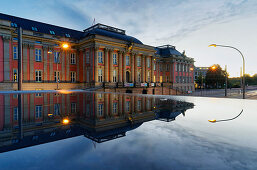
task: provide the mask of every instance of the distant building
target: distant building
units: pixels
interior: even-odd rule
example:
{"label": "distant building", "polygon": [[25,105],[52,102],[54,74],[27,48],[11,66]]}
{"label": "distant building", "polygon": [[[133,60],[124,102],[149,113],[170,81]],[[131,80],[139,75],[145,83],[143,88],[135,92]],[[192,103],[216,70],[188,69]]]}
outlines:
{"label": "distant building", "polygon": [[195,67],[194,72],[194,78],[195,86],[198,87],[199,86],[196,82],[199,76],[200,76],[204,77],[202,78],[205,79],[207,72],[210,67]]}
{"label": "distant building", "polygon": [[160,46],[156,48],[157,52],[156,55],[158,58],[157,62],[159,71],[158,69],[157,73],[158,77],[157,82],[165,82],[172,86],[173,89],[177,89],[183,91],[194,91],[194,60],[193,58],[190,58],[185,55],[185,52],[181,53],[180,52],[176,50],[175,46],[167,45],[163,45],[165,46]]}

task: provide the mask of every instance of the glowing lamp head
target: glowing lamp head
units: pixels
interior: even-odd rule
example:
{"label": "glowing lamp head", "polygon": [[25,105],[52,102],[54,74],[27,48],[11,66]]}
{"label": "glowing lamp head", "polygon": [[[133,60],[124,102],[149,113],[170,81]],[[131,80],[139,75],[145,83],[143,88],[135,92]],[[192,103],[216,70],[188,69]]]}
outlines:
{"label": "glowing lamp head", "polygon": [[69,45],[67,43],[63,43],[65,44],[62,44],[62,48],[65,49],[69,48]]}
{"label": "glowing lamp head", "polygon": [[63,119],[62,123],[65,124],[65,125],[70,123],[70,120],[66,118],[64,119]]}
{"label": "glowing lamp head", "polygon": [[214,123],[217,121],[214,119],[212,120],[208,120],[209,122]]}
{"label": "glowing lamp head", "polygon": [[46,53],[51,54],[53,53],[53,52],[51,50]]}
{"label": "glowing lamp head", "polygon": [[214,70],[216,69],[216,66],[213,66],[211,67],[213,71]]}
{"label": "glowing lamp head", "polygon": [[216,47],[218,45],[214,44],[212,44],[207,47]]}

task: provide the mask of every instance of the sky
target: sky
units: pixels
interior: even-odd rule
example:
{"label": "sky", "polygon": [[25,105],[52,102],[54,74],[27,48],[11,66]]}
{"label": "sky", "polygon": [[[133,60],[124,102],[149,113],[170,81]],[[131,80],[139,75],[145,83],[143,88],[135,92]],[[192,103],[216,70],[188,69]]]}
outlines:
{"label": "sky", "polygon": [[236,77],[240,76],[240,69],[242,66],[242,57],[237,51],[229,48],[213,47],[207,47],[212,43],[232,46],[237,48],[243,53],[246,63],[246,73],[252,75],[257,73],[256,65],[257,61],[256,53],[257,39],[257,0],[158,0],[96,0],[98,1],[87,0],[1,0],[0,12],[7,14],[70,28],[78,30],[83,30],[91,26],[95,18],[96,23],[100,23],[112,26],[126,30],[126,34],[137,38],[145,44],[153,46],[159,46],[169,44],[175,46],[181,53],[184,49],[187,56],[195,59],[195,66],[210,66],[214,64],[219,64],[224,69],[226,64],[230,77]]}

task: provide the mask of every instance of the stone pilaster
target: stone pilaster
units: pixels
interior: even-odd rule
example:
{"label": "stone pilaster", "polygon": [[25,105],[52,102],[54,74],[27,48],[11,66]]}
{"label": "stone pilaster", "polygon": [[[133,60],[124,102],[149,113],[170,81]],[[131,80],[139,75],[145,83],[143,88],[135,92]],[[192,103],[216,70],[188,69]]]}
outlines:
{"label": "stone pilaster", "polygon": [[47,78],[48,71],[47,68],[47,61],[48,47],[44,46],[43,47],[43,67],[44,67],[43,71],[44,77],[43,75],[43,80],[45,80],[46,82]]}
{"label": "stone pilaster", "polygon": [[109,68],[109,60],[108,59],[109,57],[108,52],[109,54],[109,50],[110,49],[106,48],[104,50],[104,72],[103,70],[104,74],[104,82],[109,82],[110,81],[109,78],[110,71]]}
{"label": "stone pilaster", "polygon": [[[79,58],[80,54],[80,52],[78,49],[75,54],[77,56],[75,56],[77,64],[76,63],[77,67],[77,71],[75,76],[76,76],[75,80],[76,78],[76,81],[80,81],[79,76],[80,76],[79,67],[80,69],[80,64],[83,64],[79,62],[81,62],[80,56]],[[83,76],[83,73],[82,74]]]}
{"label": "stone pilaster", "polygon": [[54,60],[54,49],[52,48],[48,49],[53,52],[51,53],[53,54],[49,54],[49,66],[50,70],[49,75],[49,80],[52,81],[54,80],[53,66]]}
{"label": "stone pilaster", "polygon": [[125,59],[126,61],[126,54],[125,56],[123,51],[119,51],[118,56],[118,82],[122,82],[122,57],[124,61]]}
{"label": "stone pilaster", "polygon": [[[70,79],[70,56],[71,52],[69,51],[67,51],[66,54],[66,81],[69,81]],[[78,65],[78,61],[76,61],[77,66]]]}
{"label": "stone pilaster", "polygon": [[23,51],[23,58],[22,56],[23,62],[23,80],[26,80],[24,81],[28,80],[27,73],[28,75],[28,62],[27,64],[28,58],[27,53],[28,45],[27,44],[23,44],[23,48],[22,53]]}
{"label": "stone pilaster", "polygon": [[60,79],[63,81],[65,81],[65,51],[61,51],[60,54],[61,67],[60,74]]}
{"label": "stone pilaster", "polygon": [[131,61],[130,65],[131,63],[131,76],[133,84],[135,81],[135,68],[136,70],[135,65],[135,61],[136,63],[135,59],[135,55],[132,53],[130,56]]}
{"label": "stone pilaster", "polygon": [[34,63],[35,59],[34,54],[34,45],[29,45],[30,57],[29,55],[30,69],[30,80],[33,81],[35,80],[34,76],[35,72],[34,67]]}
{"label": "stone pilaster", "polygon": [[141,76],[142,74],[142,82],[146,82],[146,78],[145,80],[146,76],[145,77],[146,73],[146,68],[145,70],[146,66],[145,61],[145,57],[143,54],[141,61],[142,61],[141,65],[142,67],[141,72],[142,70]]}
{"label": "stone pilaster", "polygon": [[[87,51],[83,50],[83,55],[82,53],[83,57],[83,69],[82,67],[83,75],[82,82],[85,82],[86,78],[86,66],[85,68],[86,60],[86,52]],[[76,64],[79,64],[77,62],[76,60]]]}
{"label": "stone pilaster", "polygon": [[10,44],[9,46],[10,42],[10,37],[8,36],[3,36],[3,40],[4,56],[4,81],[10,81],[10,56],[9,52],[10,50],[9,51]]}

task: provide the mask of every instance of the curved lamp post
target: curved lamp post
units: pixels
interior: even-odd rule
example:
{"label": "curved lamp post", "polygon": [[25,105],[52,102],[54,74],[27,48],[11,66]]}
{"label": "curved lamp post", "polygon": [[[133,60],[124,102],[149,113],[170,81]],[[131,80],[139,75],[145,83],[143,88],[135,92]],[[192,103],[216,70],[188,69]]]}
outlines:
{"label": "curved lamp post", "polygon": [[245,99],[245,60],[243,54],[240,52],[242,51],[240,51],[236,48],[231,46],[223,45],[222,45],[213,44],[209,45],[209,47],[213,46],[211,47],[218,47],[216,46],[221,47],[225,47],[234,49],[238,51],[242,57],[243,61],[243,99]]}

